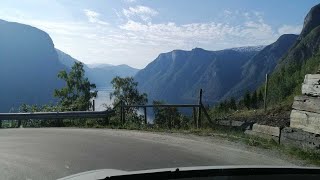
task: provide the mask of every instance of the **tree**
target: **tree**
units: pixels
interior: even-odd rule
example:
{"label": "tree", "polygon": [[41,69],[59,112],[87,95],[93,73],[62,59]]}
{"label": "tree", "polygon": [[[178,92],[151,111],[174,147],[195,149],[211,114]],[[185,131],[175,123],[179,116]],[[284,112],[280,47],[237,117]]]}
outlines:
{"label": "tree", "polygon": [[243,99],[245,107],[247,107],[249,110],[251,106],[251,96],[249,91],[248,90],[245,94]]}
{"label": "tree", "polygon": [[[110,99],[114,99],[113,106],[115,106],[121,102],[121,101],[127,105],[144,105],[148,102],[147,95],[148,94],[144,93],[140,94],[137,88],[138,84],[138,83],[134,81],[133,77],[128,77],[122,78],[118,76],[111,81],[114,91],[110,93]],[[125,110],[126,114],[135,119],[138,119],[137,112],[137,110],[139,109],[131,107],[133,108],[126,108]]]}
{"label": "tree", "polygon": [[258,94],[258,106],[261,107],[264,101],[264,96],[262,92],[262,90],[260,90]]}
{"label": "tree", "polygon": [[230,109],[235,110],[237,109],[236,101],[234,97],[231,97],[230,102],[229,100],[229,105]]}
{"label": "tree", "polygon": [[255,90],[251,97],[251,107],[255,109],[257,108],[258,102],[257,92]]}
{"label": "tree", "polygon": [[258,96],[258,100],[259,102],[263,102],[264,100],[263,94],[261,90],[260,89]]}
{"label": "tree", "polygon": [[59,71],[58,77],[66,82],[66,86],[59,90],[57,88],[54,92],[54,96],[59,98],[59,103],[62,108],[63,111],[84,111],[89,110],[92,106],[91,99],[97,96],[97,91],[92,91],[96,88],[95,84],[91,84],[88,79],[88,78],[85,77],[85,73],[82,62],[75,62],[70,72],[68,73],[64,70],[60,72]]}
{"label": "tree", "polygon": [[[176,107],[153,107],[155,116],[154,123],[158,126],[163,128],[167,128],[167,127],[171,128],[173,127],[180,128],[181,126],[181,119],[182,119],[181,115]],[[164,104],[164,102],[162,101],[153,101],[154,106],[155,105]]]}

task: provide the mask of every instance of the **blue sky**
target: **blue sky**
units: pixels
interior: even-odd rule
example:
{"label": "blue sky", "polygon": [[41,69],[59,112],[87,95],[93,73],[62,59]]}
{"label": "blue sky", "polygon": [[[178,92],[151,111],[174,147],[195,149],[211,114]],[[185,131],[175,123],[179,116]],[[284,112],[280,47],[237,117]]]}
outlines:
{"label": "blue sky", "polygon": [[46,31],[53,40],[55,47],[88,64],[98,63],[119,64],[127,64],[134,67],[142,68],[157,57],[159,53],[166,52],[176,49],[192,50],[195,46],[210,50],[216,50],[234,47],[257,45],[266,45],[275,41],[281,34],[290,33],[299,34],[303,25],[303,20],[309,9],[320,2],[315,0],[73,0],[0,0],[0,19],[28,24]]}

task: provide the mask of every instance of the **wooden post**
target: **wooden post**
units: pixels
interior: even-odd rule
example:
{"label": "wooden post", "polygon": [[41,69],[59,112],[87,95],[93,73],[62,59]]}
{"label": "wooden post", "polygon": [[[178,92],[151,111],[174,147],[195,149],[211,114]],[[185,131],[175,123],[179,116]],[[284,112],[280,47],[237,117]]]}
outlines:
{"label": "wooden post", "polygon": [[194,127],[197,127],[197,112],[196,107],[193,107],[193,117],[194,123]]}
{"label": "wooden post", "polygon": [[199,100],[199,106],[198,119],[197,128],[201,128],[201,113],[202,109],[201,104],[202,106],[202,89],[200,89]]}
{"label": "wooden post", "polygon": [[148,108],[144,107],[144,122],[146,126],[147,124],[147,109]]}
{"label": "wooden post", "polygon": [[264,99],[264,110],[266,113],[267,107],[267,98],[268,84],[268,74],[266,74],[265,86]]}
{"label": "wooden post", "polygon": [[94,98],[92,103],[93,111],[95,111],[95,102]]}

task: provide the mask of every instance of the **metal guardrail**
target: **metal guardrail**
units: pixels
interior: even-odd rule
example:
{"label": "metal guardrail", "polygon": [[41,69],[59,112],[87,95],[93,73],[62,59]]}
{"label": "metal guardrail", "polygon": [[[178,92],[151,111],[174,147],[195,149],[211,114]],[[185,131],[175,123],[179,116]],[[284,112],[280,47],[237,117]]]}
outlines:
{"label": "metal guardrail", "polygon": [[126,108],[133,107],[139,108],[152,107],[199,107],[202,105],[196,104],[155,104],[151,105],[123,105],[122,107]]}
{"label": "metal guardrail", "polygon": [[0,120],[18,120],[37,119],[58,119],[85,118],[106,118],[106,117],[114,114],[116,112],[113,110],[110,110],[106,111],[84,111],[64,112],[45,112],[25,113],[0,113]]}

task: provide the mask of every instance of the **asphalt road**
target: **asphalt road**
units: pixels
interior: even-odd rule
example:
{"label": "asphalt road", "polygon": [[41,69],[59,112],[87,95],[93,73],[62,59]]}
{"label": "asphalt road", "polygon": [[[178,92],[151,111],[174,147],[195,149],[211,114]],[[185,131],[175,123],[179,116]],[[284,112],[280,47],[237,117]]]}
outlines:
{"label": "asphalt road", "polygon": [[252,151],[238,145],[233,144],[223,140],[217,140],[213,138],[209,140],[205,138],[191,136],[149,133],[133,131],[97,129],[76,129],[54,128],[44,128],[40,129],[0,129],[0,179],[54,179],[85,171],[99,169],[141,170],[159,168],[215,165],[293,165],[274,156],[268,156],[258,151]]}

